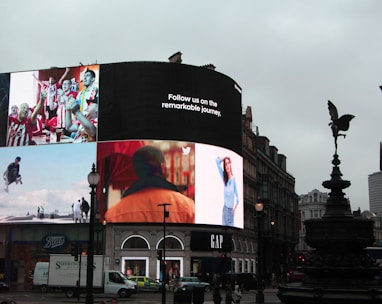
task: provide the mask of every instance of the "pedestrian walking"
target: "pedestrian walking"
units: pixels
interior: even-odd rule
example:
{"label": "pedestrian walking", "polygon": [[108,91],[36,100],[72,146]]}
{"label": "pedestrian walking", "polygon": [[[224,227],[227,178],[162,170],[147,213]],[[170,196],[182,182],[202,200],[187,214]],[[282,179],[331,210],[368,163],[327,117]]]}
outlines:
{"label": "pedestrian walking", "polygon": [[220,292],[219,286],[214,286],[213,291],[213,300],[214,304],[220,304],[222,299]]}
{"label": "pedestrian walking", "polygon": [[232,298],[232,302],[233,304],[240,303],[242,296],[241,292],[238,285],[235,285],[234,290],[233,296]]}

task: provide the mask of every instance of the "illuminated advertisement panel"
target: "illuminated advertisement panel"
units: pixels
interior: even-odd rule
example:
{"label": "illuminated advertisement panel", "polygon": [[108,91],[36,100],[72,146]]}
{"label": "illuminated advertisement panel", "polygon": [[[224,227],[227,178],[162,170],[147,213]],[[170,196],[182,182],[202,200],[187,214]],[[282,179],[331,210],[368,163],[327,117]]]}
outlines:
{"label": "illuminated advertisement panel", "polygon": [[[11,74],[9,104],[9,111],[6,144],[8,147],[57,143],[78,143],[96,141],[98,114],[98,92],[99,66],[89,66],[72,68],[22,72]],[[86,125],[91,125],[92,130],[85,133]]]}
{"label": "illuminated advertisement panel", "polygon": [[96,143],[89,143],[80,145],[38,145],[23,147],[14,147],[0,148],[0,155],[2,170],[4,170],[19,157],[19,170],[21,178],[8,185],[7,192],[3,182],[0,191],[0,222],[6,222],[12,221],[33,222],[68,223],[74,223],[73,214],[74,204],[84,196],[88,200],[89,187],[87,176],[91,169],[91,165],[96,159]]}
{"label": "illuminated advertisement panel", "polygon": [[125,63],[102,65],[100,76],[102,87],[100,91],[100,117],[99,140],[154,139],[187,141],[210,144],[227,148],[241,155],[242,151],[241,132],[241,89],[232,79],[223,74],[204,68],[180,64],[141,62]]}
{"label": "illuminated advertisement panel", "polygon": [[[208,224],[233,226],[243,228],[243,198],[242,194],[243,182],[242,172],[243,168],[241,156],[228,149],[204,144],[174,141],[143,140],[141,141],[125,141],[98,143],[97,148],[97,167],[101,176],[100,187],[108,190],[103,192],[103,201],[107,202],[105,218],[108,223],[135,222],[163,222],[163,204],[168,204],[165,209],[170,212],[166,222],[171,223]],[[224,181],[224,160],[229,161],[228,170],[231,174],[229,181]],[[142,157],[137,157],[139,152]]]}
{"label": "illuminated advertisement panel", "polygon": [[6,134],[8,118],[9,93],[10,74],[0,74],[0,147],[6,146],[5,145],[6,141]]}
{"label": "illuminated advertisement panel", "polygon": [[[144,62],[125,63],[86,66],[13,73],[0,75],[1,120],[0,131],[0,168],[3,172],[4,186],[0,190],[0,222],[43,222],[76,223],[89,221],[86,213],[80,210],[81,200],[90,200],[87,179],[92,163],[96,163],[101,179],[97,189],[97,211],[101,219],[110,222],[163,222],[163,204],[171,204],[166,207],[170,213],[168,222],[194,224],[228,225],[243,228],[243,190],[241,145],[241,89],[232,79],[220,73],[203,68],[179,64]],[[143,203],[133,206],[132,201],[137,202],[139,197]],[[149,190],[156,187],[156,195]],[[124,209],[130,210],[121,217]],[[144,217],[140,212],[146,207]],[[139,158],[144,165],[139,165]]]}

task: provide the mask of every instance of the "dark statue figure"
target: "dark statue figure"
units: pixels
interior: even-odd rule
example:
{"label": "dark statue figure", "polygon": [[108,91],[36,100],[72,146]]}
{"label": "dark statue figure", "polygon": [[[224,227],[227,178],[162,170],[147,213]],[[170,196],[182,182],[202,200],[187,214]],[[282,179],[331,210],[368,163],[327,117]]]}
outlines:
{"label": "dark statue figure", "polygon": [[[377,283],[375,275],[380,271],[375,262],[366,252],[365,248],[373,245],[374,240],[373,221],[352,214],[350,203],[343,191],[351,185],[350,181],[343,180],[339,165],[340,161],[337,152],[337,140],[339,136],[346,137],[342,132],[349,130],[349,123],[356,116],[347,114],[339,117],[337,110],[332,102],[328,101],[329,112],[331,119],[330,125],[335,144],[335,154],[333,154],[331,179],[321,183],[324,187],[331,190],[325,205],[325,213],[322,218],[312,218],[304,222],[306,234],[305,239],[306,244],[312,249],[309,254],[304,268],[305,278],[300,284],[292,283],[279,285],[278,297],[285,304],[372,304],[382,303],[382,288]],[[307,170],[307,175],[312,171]]]}
{"label": "dark statue figure", "polygon": [[335,154],[337,154],[337,140],[338,136],[341,136],[346,137],[346,135],[344,134],[340,134],[339,131],[347,131],[349,128],[349,124],[351,120],[356,116],[352,115],[346,114],[339,118],[338,116],[338,112],[336,107],[329,99],[328,101],[328,106],[329,112],[332,122],[329,123],[329,126],[331,126],[332,132],[334,138],[335,144]]}

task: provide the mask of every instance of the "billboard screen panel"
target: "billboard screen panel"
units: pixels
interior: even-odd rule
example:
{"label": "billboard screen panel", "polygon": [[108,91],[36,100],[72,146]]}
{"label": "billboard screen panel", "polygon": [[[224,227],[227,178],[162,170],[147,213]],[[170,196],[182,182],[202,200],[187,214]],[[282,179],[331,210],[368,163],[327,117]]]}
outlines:
{"label": "billboard screen panel", "polygon": [[[106,221],[115,223],[128,222],[163,222],[163,209],[161,205],[165,203],[170,204],[165,208],[170,214],[165,222],[176,223],[227,225],[243,228],[243,192],[242,157],[234,152],[225,148],[204,144],[188,142],[152,140],[143,140],[139,141],[124,141],[97,143],[97,165],[101,178],[100,185],[102,196],[101,200],[105,202]],[[150,180],[146,174],[142,177],[137,174],[133,159],[136,151],[144,147],[153,147],[159,150],[163,156],[164,174],[167,182],[175,186],[178,191],[171,192],[172,188],[166,184],[160,184],[155,180]],[[223,169],[222,160],[227,157],[230,159],[233,176],[231,185],[225,185],[221,173]],[[167,189],[169,193],[164,194],[158,191],[154,192],[149,191],[153,188]],[[228,199],[226,193],[232,191],[232,198],[228,193]],[[173,200],[175,194],[177,202]],[[176,203],[182,201],[181,205]]]}
{"label": "billboard screen panel", "polygon": [[0,147],[1,147],[5,146],[6,142],[6,134],[8,118],[9,95],[9,93],[10,73],[6,74],[0,74]]}
{"label": "billboard screen panel", "polygon": [[203,68],[180,64],[141,62],[133,62],[107,65],[102,65],[100,76],[102,87],[100,91],[100,119],[99,140],[155,139],[189,141],[210,144],[225,147],[242,155],[241,134],[241,89],[232,79],[220,73]]}
{"label": "billboard screen panel", "polygon": [[10,163],[14,162],[16,156],[21,158],[19,165],[20,167],[21,183],[14,182],[8,186],[8,191],[4,191],[4,184],[2,183],[0,194],[0,208],[1,210],[0,221],[4,222],[15,221],[27,221],[67,223],[74,223],[72,216],[72,205],[78,201],[82,197],[88,197],[89,187],[87,179],[87,175],[90,171],[92,162],[95,163],[96,159],[96,143],[90,143],[79,145],[39,145],[23,147],[12,147],[0,148],[1,169],[5,170]]}
{"label": "billboard screen panel", "polygon": [[[139,178],[133,166],[132,157],[137,149],[144,146],[155,146],[164,156],[166,182],[174,185],[185,200],[193,204],[191,217],[179,217],[173,222],[186,223],[243,226],[243,193],[241,143],[241,89],[232,79],[220,73],[203,68],[169,63],[131,62],[124,63],[76,67],[13,73],[0,75],[1,115],[8,121],[0,126],[0,168],[5,173],[8,165],[20,157],[20,172],[22,184],[16,180],[0,191],[1,222],[22,221],[57,222],[74,223],[73,217],[75,205],[82,196],[90,200],[87,179],[92,163],[96,163],[102,179],[97,189],[97,209],[102,219],[109,214],[108,210],[129,195]],[[44,92],[46,96],[35,115],[37,128],[27,142],[13,140],[23,133],[15,127],[15,106],[20,110],[22,103],[28,103],[29,119]],[[235,193],[232,187],[230,195],[221,174],[224,167],[222,160],[228,156],[235,182]],[[139,218],[130,217],[116,222],[156,222],[155,217]],[[234,197],[235,215],[226,219]],[[64,119],[58,119],[60,105],[66,110]],[[63,98],[64,85],[70,87],[69,97]],[[87,79],[89,69],[95,72]],[[76,135],[81,131],[82,136],[78,141]],[[80,145],[69,144],[78,142],[84,143]],[[56,136],[60,130],[59,143]],[[72,127],[68,128],[68,117]],[[8,176],[3,175],[5,184]],[[222,169],[218,170],[219,161]],[[174,219],[176,213],[171,211]]]}
{"label": "billboard screen panel", "polygon": [[[99,65],[60,69],[55,69],[14,73],[11,74],[9,94],[8,124],[7,131],[6,146],[15,146],[38,145],[54,143],[58,140],[59,142],[76,143],[91,141],[96,141],[96,127],[94,129],[94,137],[89,137],[82,129],[87,125],[82,121],[86,119],[96,126],[98,116]],[[55,137],[58,132],[59,137]]]}

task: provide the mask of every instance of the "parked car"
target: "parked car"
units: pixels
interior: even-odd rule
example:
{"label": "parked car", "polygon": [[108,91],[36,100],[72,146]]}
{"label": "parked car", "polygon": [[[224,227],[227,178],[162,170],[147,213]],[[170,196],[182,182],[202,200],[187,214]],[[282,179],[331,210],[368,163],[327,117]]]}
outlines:
{"label": "parked car", "polygon": [[7,298],[8,299],[0,300],[1,301],[0,304],[16,304],[16,303],[13,299]]}
{"label": "parked car", "polygon": [[9,285],[6,283],[2,281],[0,281],[0,292],[10,291],[9,290]]}
{"label": "parked car", "polygon": [[203,287],[206,292],[210,291],[211,288],[209,283],[200,281],[198,277],[180,277],[174,280],[173,288],[175,293],[178,289],[180,289],[184,291],[190,291],[194,289],[192,288],[196,286],[200,287]]}
{"label": "parked car", "polygon": [[377,282],[377,284],[382,285],[382,271],[380,271],[375,277],[375,278]]}
{"label": "parked car", "polygon": [[159,282],[151,278],[143,276],[129,276],[128,279],[133,281],[137,283],[138,291],[149,291],[160,292],[162,289],[162,284]]}
{"label": "parked car", "polygon": [[288,274],[287,281],[290,282],[295,282],[302,281],[304,279],[305,275],[301,270],[295,269],[297,270],[290,270]]}
{"label": "parked car", "polygon": [[255,274],[254,273],[244,272],[227,272],[222,275],[221,280],[222,287],[225,289],[227,288],[227,285],[230,285],[233,290],[235,285],[239,285],[240,288],[246,291],[252,290],[256,290],[257,288],[257,279]]}

